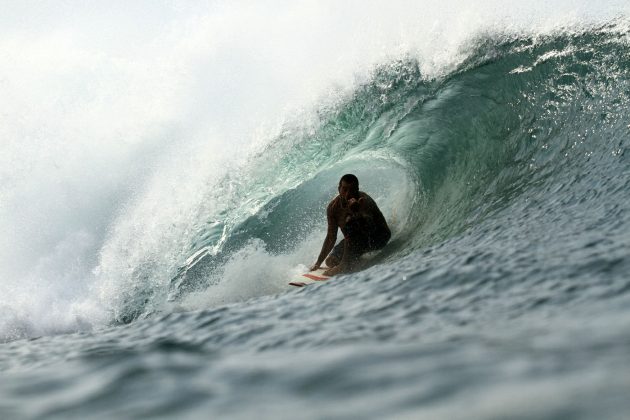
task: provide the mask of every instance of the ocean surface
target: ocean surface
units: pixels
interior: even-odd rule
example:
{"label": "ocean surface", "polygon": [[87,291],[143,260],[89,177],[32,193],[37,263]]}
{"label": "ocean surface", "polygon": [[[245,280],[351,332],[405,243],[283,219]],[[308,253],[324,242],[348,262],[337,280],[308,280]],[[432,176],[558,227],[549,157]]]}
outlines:
{"label": "ocean surface", "polygon": [[[272,3],[268,7],[247,3],[114,3],[110,6],[16,2],[0,21],[0,167],[0,417],[4,419],[133,418],[630,419],[630,6],[624,2],[482,3],[474,7],[454,2],[427,2]],[[344,173],[356,173],[362,190],[374,197],[393,230],[392,240],[382,252],[365,255],[361,271],[299,289],[287,284],[315,261],[326,232],[325,209]]]}

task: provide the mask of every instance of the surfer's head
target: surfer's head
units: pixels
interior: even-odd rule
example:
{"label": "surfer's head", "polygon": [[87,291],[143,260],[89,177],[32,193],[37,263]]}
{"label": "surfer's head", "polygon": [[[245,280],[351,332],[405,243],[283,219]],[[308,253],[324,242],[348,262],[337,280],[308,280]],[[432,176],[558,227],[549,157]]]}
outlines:
{"label": "surfer's head", "polygon": [[347,174],[342,176],[339,182],[338,190],[341,197],[347,200],[351,198],[355,198],[358,196],[359,188],[359,183],[358,179],[355,175],[351,174]]}

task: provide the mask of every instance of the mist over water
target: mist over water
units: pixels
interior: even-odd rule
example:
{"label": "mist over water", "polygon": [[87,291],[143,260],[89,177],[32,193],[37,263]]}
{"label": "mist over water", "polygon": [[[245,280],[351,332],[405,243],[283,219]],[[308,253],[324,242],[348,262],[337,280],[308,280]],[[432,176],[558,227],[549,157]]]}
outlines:
{"label": "mist over water", "polygon": [[[589,2],[487,2],[471,5],[466,2],[346,2],[342,4],[319,2],[279,2],[270,6],[253,3],[202,2],[193,4],[173,1],[156,4],[149,2],[95,4],[12,2],[0,18],[2,65],[0,69],[0,136],[3,142],[0,157],[0,271],[4,337],[35,336],[108,324],[118,299],[138,288],[163,289],[194,250],[193,239],[215,209],[224,206],[213,192],[227,170],[235,170],[254,149],[276,138],[286,118],[298,111],[309,120],[321,102],[334,103],[370,77],[375,65],[403,56],[417,57],[423,79],[440,78],[467,58],[470,40],[493,30],[497,36],[539,35],[604,21],[628,12],[624,1],[593,5]],[[308,251],[298,257],[308,263]]]}
{"label": "mist over water", "polygon": [[249,4],[233,5],[217,2],[193,8],[173,1],[159,8],[142,5],[86,6],[18,3],[3,18],[2,102],[1,223],[3,240],[1,254],[3,310],[17,319],[9,328],[26,328],[28,336],[108,321],[112,301],[135,285],[134,271],[144,270],[158,288],[189,255],[191,235],[215,205],[203,199],[225,170],[246,156],[250,144],[269,141],[289,109],[312,106],[319,97],[330,97],[331,87],[341,94],[367,75],[375,63],[410,52],[419,57],[425,78],[437,77],[466,57],[462,44],[488,28],[528,30],[559,27],[568,22],[588,23],[590,14],[599,19],[620,12],[618,8],[573,3],[542,9],[530,4],[529,14],[510,14],[510,9],[500,2],[474,8],[457,3],[416,5],[347,4],[343,6],[315,3],[266,7]]}

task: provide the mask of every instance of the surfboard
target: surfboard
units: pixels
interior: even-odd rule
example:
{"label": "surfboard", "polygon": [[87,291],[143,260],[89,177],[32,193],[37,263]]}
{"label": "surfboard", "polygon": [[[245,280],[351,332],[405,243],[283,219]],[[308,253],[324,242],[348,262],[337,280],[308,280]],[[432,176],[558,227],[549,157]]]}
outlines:
{"label": "surfboard", "polygon": [[328,268],[328,267],[325,268],[322,268],[299,275],[299,277],[289,283],[289,285],[297,287],[303,287],[309,284],[311,284],[326,281],[332,277],[322,275]]}

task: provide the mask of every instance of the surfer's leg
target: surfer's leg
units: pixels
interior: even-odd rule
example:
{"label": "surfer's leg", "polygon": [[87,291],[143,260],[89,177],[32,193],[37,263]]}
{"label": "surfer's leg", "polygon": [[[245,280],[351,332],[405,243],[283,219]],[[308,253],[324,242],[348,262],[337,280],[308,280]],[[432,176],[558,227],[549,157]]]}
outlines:
{"label": "surfer's leg", "polygon": [[333,255],[329,255],[326,259],[325,262],[326,266],[330,268],[337,266],[340,262],[340,259],[339,259]]}
{"label": "surfer's leg", "polygon": [[353,272],[356,268],[361,256],[365,251],[365,246],[366,244],[363,237],[345,237],[334,249],[326,260],[327,264],[330,268],[323,274],[331,276],[341,273]]}
{"label": "surfer's leg", "polygon": [[368,242],[368,247],[367,251],[375,251],[380,250],[385,247],[385,246],[389,241],[391,237],[391,233],[389,231],[376,234],[370,235]]}
{"label": "surfer's leg", "polygon": [[343,259],[344,271],[351,271],[355,270],[359,262],[362,255],[368,250],[367,247],[368,243],[366,237],[362,235],[354,235],[346,238],[347,242],[347,246],[343,255]]}
{"label": "surfer's leg", "polygon": [[326,259],[325,262],[328,267],[332,267],[336,266],[341,262],[343,255],[345,243],[344,244],[345,239],[342,239],[333,249],[332,251]]}

